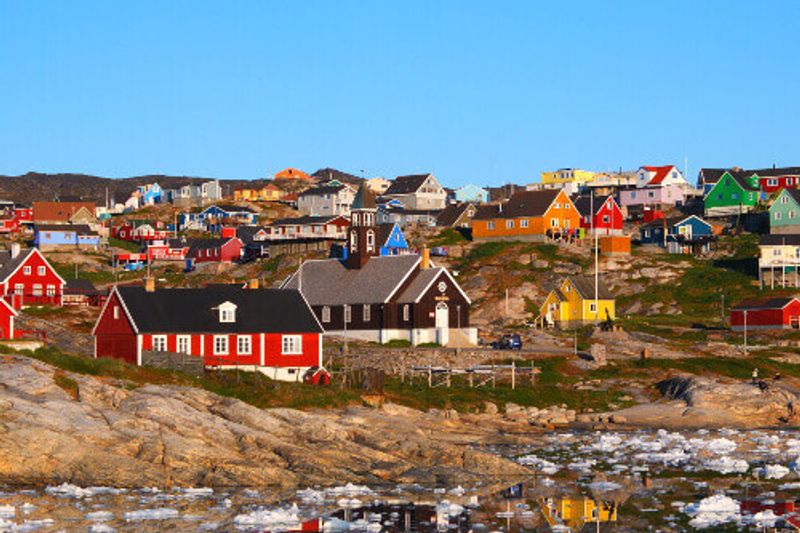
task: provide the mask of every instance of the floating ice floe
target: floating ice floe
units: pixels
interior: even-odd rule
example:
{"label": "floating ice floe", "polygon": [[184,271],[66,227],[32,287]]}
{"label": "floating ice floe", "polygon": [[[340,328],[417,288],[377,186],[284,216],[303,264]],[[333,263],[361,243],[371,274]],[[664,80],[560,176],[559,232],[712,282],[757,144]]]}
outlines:
{"label": "floating ice floe", "polygon": [[84,488],[74,485],[66,483],[56,486],[46,486],[45,493],[55,496],[81,499],[84,498],[90,498],[97,495],[106,494],[122,494],[127,492],[127,490],[110,487],[88,487]]}
{"label": "floating ice floe", "polygon": [[270,509],[260,509],[244,514],[240,514],[235,517],[233,522],[236,527],[241,528],[255,527],[276,530],[281,530],[298,528],[301,521],[299,514],[299,509],[295,504],[290,507]]}
{"label": "floating ice floe", "polygon": [[715,471],[723,474],[744,473],[748,471],[749,465],[747,461],[739,459],[734,459],[728,456],[723,456],[718,458],[705,461],[702,464],[702,468],[706,470]]}
{"label": "floating ice floe", "polygon": [[189,487],[191,488],[184,488],[179,491],[184,495],[188,497],[210,497],[214,495],[214,489],[209,487],[203,487],[195,488]]}
{"label": "floating ice floe", "polygon": [[159,520],[173,519],[179,517],[179,513],[177,510],[170,508],[156,508],[152,509],[144,509],[126,512],[123,518],[127,521]]}
{"label": "floating ice floe", "polygon": [[692,527],[702,529],[730,523],[734,523],[738,524],[741,520],[740,507],[739,502],[727,496],[720,494],[703,499],[698,503],[694,503],[687,505],[684,509],[684,513],[692,517],[689,523]]}
{"label": "floating ice floe", "polygon": [[775,514],[772,509],[767,509],[767,510],[756,513],[752,518],[753,525],[760,528],[770,528],[775,527],[780,517]]}
{"label": "floating ice floe", "polygon": [[85,515],[85,518],[90,521],[97,522],[109,521],[114,518],[114,514],[109,511],[102,511],[98,511],[90,512]]}
{"label": "floating ice floe", "polygon": [[761,476],[767,479],[781,479],[790,473],[790,469],[784,466],[780,465],[765,465],[760,471]]}
{"label": "floating ice floe", "polygon": [[448,517],[455,517],[461,515],[464,511],[464,507],[458,504],[449,502],[448,500],[443,500],[437,504],[436,509],[437,516]]}
{"label": "floating ice floe", "polygon": [[614,482],[606,481],[596,481],[591,483],[586,486],[591,490],[601,492],[608,492],[620,489],[622,488],[622,485]]}
{"label": "floating ice floe", "polygon": [[0,519],[12,519],[16,517],[16,508],[12,505],[0,505]]}
{"label": "floating ice floe", "polygon": [[117,530],[107,524],[100,523],[90,525],[88,529],[89,533],[116,533]]}

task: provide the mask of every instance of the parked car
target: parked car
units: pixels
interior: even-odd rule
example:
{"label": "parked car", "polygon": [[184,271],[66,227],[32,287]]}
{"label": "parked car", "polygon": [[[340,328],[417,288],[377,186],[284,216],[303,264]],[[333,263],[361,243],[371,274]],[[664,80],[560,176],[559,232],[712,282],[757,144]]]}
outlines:
{"label": "parked car", "polygon": [[493,341],[491,344],[492,348],[498,350],[522,350],[522,343],[521,338],[519,334],[507,334],[509,335],[504,335],[497,341]]}

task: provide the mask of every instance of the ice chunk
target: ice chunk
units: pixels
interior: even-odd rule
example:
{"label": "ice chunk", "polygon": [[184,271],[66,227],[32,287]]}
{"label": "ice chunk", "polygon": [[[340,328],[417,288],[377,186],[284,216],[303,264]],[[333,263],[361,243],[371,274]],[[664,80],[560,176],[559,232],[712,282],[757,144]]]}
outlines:
{"label": "ice chunk", "polygon": [[301,521],[298,508],[295,504],[290,507],[270,509],[259,509],[246,514],[237,515],[234,519],[234,524],[239,528],[246,528],[255,527],[274,530],[299,529]]}
{"label": "ice chunk", "polygon": [[160,520],[171,519],[179,517],[179,513],[177,510],[170,508],[155,508],[153,509],[144,509],[126,512],[124,515],[125,520],[130,521],[153,520]]}
{"label": "ice chunk", "polygon": [[689,504],[684,508],[684,512],[688,515],[692,517],[689,523],[692,527],[702,529],[716,526],[732,522],[738,524],[741,520],[740,507],[739,502],[723,494],[718,494],[703,499],[698,503]]}

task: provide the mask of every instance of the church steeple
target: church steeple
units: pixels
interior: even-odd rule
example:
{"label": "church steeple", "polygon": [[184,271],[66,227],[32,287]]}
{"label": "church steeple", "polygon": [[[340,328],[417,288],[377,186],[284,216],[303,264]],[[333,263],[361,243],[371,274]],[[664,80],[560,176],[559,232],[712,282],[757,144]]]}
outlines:
{"label": "church steeple", "polygon": [[363,181],[351,206],[351,225],[348,232],[348,256],[346,262],[348,268],[362,268],[372,256],[376,256],[380,253],[376,242],[377,228],[377,206],[374,195]]}

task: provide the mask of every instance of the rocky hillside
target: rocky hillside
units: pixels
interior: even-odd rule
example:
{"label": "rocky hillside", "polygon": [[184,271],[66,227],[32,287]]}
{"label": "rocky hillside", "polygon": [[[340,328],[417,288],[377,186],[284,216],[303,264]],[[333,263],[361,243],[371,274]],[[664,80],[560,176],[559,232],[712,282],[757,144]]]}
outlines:
{"label": "rocky hillside", "polygon": [[498,434],[492,425],[449,421],[441,417],[391,405],[379,410],[364,408],[308,412],[289,409],[259,409],[236,400],[191,387],[148,385],[137,387],[129,382],[72,374],[24,356],[0,356],[0,484],[56,484],[68,481],[82,486],[103,485],[122,487],[169,486],[259,486],[282,490],[354,482],[374,484],[388,481],[456,485],[492,478],[510,480],[530,474],[526,467],[469,447]]}

